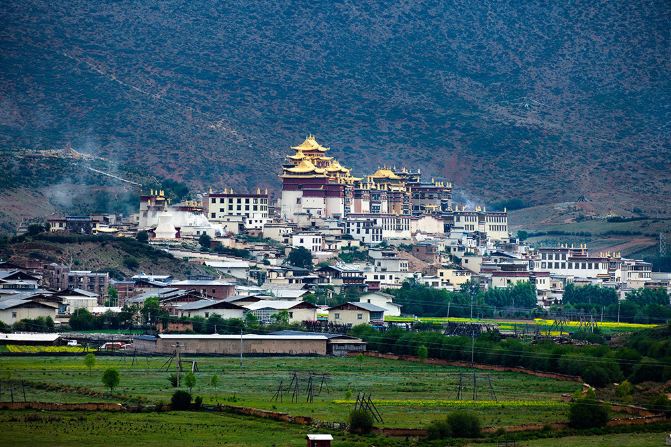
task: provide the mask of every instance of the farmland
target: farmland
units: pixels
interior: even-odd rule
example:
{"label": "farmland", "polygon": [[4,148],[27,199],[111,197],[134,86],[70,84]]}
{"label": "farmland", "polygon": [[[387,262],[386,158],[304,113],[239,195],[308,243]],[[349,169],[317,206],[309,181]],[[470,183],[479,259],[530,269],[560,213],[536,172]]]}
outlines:
{"label": "farmland", "polygon": [[[566,420],[569,405],[562,400],[562,394],[575,393],[581,386],[574,382],[562,381],[509,372],[477,373],[477,400],[457,400],[458,381],[463,380],[463,394],[466,399],[473,399],[472,375],[468,369],[373,358],[245,358],[241,369],[237,358],[204,357],[197,359],[199,370],[193,394],[202,396],[205,402],[251,407],[310,417],[326,422],[345,422],[358,392],[370,392],[384,419],[382,427],[419,428],[453,410],[468,409],[477,411],[485,426],[504,426],[522,424],[530,421],[540,423],[562,422]],[[36,386],[51,385],[49,394],[40,400],[41,389],[28,388],[35,400],[82,402],[80,393],[73,391],[74,386],[102,393],[106,390],[99,379],[106,368],[115,367],[120,371],[121,383],[115,394],[118,400],[137,397],[149,403],[168,402],[173,389],[168,379],[169,373],[161,368],[167,358],[138,358],[133,366],[131,357],[98,357],[90,374],[83,362],[83,357],[4,357],[0,368],[0,377],[25,380]],[[291,392],[285,392],[281,403],[271,400],[280,382],[287,388],[294,370],[301,378],[298,403],[291,403]],[[308,373],[314,373],[315,390],[322,389],[311,404],[305,401]],[[213,375],[218,375],[219,385],[213,386],[210,382]],[[328,381],[321,387],[321,376],[328,372]],[[497,402],[491,401],[490,378]],[[0,399],[9,400],[6,392]],[[96,397],[88,400],[103,400]]]}

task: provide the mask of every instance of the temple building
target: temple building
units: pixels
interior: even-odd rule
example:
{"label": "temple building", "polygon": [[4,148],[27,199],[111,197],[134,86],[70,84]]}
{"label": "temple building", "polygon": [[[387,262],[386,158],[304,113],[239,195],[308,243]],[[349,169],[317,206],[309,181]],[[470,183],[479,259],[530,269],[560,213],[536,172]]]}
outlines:
{"label": "temple building", "polygon": [[313,135],[309,135],[301,145],[291,147],[295,152],[287,157],[287,163],[283,164],[282,182],[281,215],[284,219],[293,220],[296,214],[307,214],[319,217],[343,217],[350,209],[352,198],[352,191],[354,183],[362,180],[352,176],[349,169],[343,166],[336,160],[326,155],[329,149],[318,143]]}
{"label": "temple building", "polygon": [[337,160],[327,155],[329,148],[320,145],[312,134],[299,145],[291,148],[295,152],[287,157],[287,162],[283,165],[282,182],[281,216],[286,219],[293,220],[296,214],[306,214],[318,217],[343,217],[351,213],[356,214],[414,215],[437,214],[448,212],[451,207],[452,185],[448,182],[440,181],[422,182],[420,172],[383,166],[372,174],[362,178],[352,176],[349,169],[341,165]]}

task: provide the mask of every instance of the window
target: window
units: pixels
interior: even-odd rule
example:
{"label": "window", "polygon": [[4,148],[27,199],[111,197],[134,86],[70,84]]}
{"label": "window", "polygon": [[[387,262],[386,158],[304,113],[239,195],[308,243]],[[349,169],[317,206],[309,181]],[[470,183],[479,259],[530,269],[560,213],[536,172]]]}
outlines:
{"label": "window", "polygon": [[335,313],[334,316],[334,317],[336,320],[340,319],[340,315],[339,313]]}
{"label": "window", "polygon": [[362,313],[358,313],[357,315],[357,319],[360,320],[364,319],[363,318],[363,314]]}
{"label": "window", "polygon": [[205,318],[208,318],[209,316],[209,312],[205,312]]}
{"label": "window", "polygon": [[12,318],[15,318],[13,319],[17,318],[17,312],[12,312]]}

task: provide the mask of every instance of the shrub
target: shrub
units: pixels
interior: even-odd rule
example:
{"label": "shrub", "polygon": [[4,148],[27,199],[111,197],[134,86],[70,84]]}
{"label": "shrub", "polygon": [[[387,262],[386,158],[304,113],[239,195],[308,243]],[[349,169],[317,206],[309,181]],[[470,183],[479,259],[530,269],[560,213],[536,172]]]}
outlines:
{"label": "shrub", "polygon": [[474,413],[466,411],[457,411],[448,415],[447,420],[452,432],[452,435],[456,437],[465,437],[472,438],[480,436],[481,425],[478,416]]}
{"label": "shrub", "polygon": [[651,408],[656,411],[660,411],[658,412],[663,413],[668,417],[671,416],[671,400],[664,394],[660,394],[651,400]]}
{"label": "shrub", "polygon": [[174,373],[168,377],[169,382],[171,383],[172,387],[176,387],[178,386],[177,375]]}
{"label": "shrub", "polygon": [[433,440],[438,439],[443,439],[452,436],[452,430],[450,425],[446,419],[444,420],[439,420],[431,422],[427,428],[428,438]]}
{"label": "shrub", "polygon": [[633,373],[631,378],[631,382],[636,383],[640,383],[646,381],[661,381],[663,376],[663,365],[658,360],[648,357],[644,357],[634,368]]}
{"label": "shrub", "polygon": [[373,427],[373,418],[368,412],[364,410],[358,409],[350,412],[349,419],[350,431],[353,433],[365,434],[370,433]]}
{"label": "shrub", "polygon": [[139,266],[139,262],[136,258],[131,256],[128,256],[123,259],[123,262],[124,266],[130,270],[134,270],[138,268]]}
{"label": "shrub", "polygon": [[200,396],[197,396],[194,400],[194,408],[198,409],[201,408],[203,400],[204,399]]}
{"label": "shrub", "polygon": [[609,410],[607,406],[590,396],[577,400],[571,404],[569,411],[569,425],[574,428],[584,429],[591,428],[602,427],[606,425],[609,419]]}
{"label": "shrub", "polygon": [[626,380],[616,386],[615,392],[617,397],[623,399],[627,399],[632,395],[633,391],[633,385],[627,380]]}
{"label": "shrub", "polygon": [[185,391],[181,390],[176,390],[173,394],[171,398],[171,405],[173,410],[182,411],[190,409],[192,397],[191,394]]}
{"label": "shrub", "polygon": [[598,365],[589,365],[582,371],[581,375],[584,381],[593,386],[599,388],[606,386],[609,382],[609,375],[607,371],[602,367]]}
{"label": "shrub", "polygon": [[427,359],[428,355],[428,348],[424,345],[422,345],[417,348],[417,355],[419,358],[421,362],[423,362]]}

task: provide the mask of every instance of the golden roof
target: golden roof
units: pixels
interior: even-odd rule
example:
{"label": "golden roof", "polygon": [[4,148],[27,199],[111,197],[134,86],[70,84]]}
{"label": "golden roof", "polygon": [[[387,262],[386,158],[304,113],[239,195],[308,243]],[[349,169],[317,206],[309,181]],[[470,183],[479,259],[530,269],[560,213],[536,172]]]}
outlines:
{"label": "golden roof", "polygon": [[336,160],[334,160],[330,165],[325,168],[327,171],[332,172],[337,172],[348,173],[351,171],[350,170],[344,167]]}
{"label": "golden roof", "polygon": [[301,151],[303,150],[299,150],[293,155],[289,155],[288,158],[296,160],[300,160],[304,158],[305,158],[305,154]]}
{"label": "golden roof", "polygon": [[376,178],[378,178],[383,179],[381,178],[392,179],[397,180],[402,178],[397,175],[391,170],[385,167],[379,169],[373,174],[369,177]]}
{"label": "golden roof", "polygon": [[316,150],[321,152],[325,152],[329,150],[329,148],[324,147],[317,142],[314,136],[310,134],[304,141],[304,142],[297,146],[292,146],[292,149],[306,151],[314,151]]}
{"label": "golden roof", "polygon": [[326,171],[321,168],[316,167],[311,161],[307,159],[303,159],[299,164],[294,167],[285,169],[288,173],[301,174],[313,173],[322,174]]}

